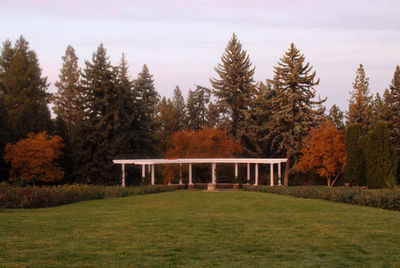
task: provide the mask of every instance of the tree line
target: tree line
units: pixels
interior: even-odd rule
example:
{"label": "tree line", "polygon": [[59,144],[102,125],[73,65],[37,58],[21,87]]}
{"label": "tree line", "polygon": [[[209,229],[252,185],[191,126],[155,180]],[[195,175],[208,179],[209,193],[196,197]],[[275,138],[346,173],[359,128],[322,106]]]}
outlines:
{"label": "tree line", "polygon": [[[285,172],[284,184],[289,185],[289,175],[293,173],[300,157],[303,138],[309,134],[311,129],[323,126],[328,119],[346,138],[355,126],[361,126],[360,134],[356,138],[355,155],[362,154],[365,164],[367,152],[361,144],[367,144],[367,138],[359,138],[372,130],[378,121],[386,122],[391,143],[397,156],[400,151],[400,120],[399,116],[400,102],[400,71],[397,65],[391,85],[382,95],[370,95],[369,82],[362,64],[358,67],[350,94],[349,107],[346,113],[334,104],[329,111],[325,111],[325,98],[316,97],[316,87],[319,83],[315,70],[293,42],[274,68],[274,76],[258,83],[253,79],[255,69],[237,37],[234,33],[227,45],[219,63],[215,68],[215,75],[210,79],[211,89],[197,84],[185,100],[178,85],[174,90],[173,98],[161,98],[155,88],[153,76],[145,64],[137,77],[132,79],[124,53],[117,67],[111,64],[105,48],[101,43],[90,60],[85,60],[84,66],[78,66],[78,58],[73,47],[68,46],[62,60],[62,66],[56,86],[58,92],[52,95],[46,91],[49,85],[41,70],[37,56],[22,36],[13,44],[7,39],[2,45],[0,59],[0,136],[1,178],[6,180],[10,166],[3,161],[5,145],[26,138],[29,133],[45,132],[63,137],[63,154],[57,163],[65,170],[64,181],[92,183],[113,184],[119,181],[119,168],[112,164],[112,158],[143,158],[164,157],[174,133],[185,130],[197,131],[206,128],[218,128],[226,133],[243,148],[242,157],[288,157]],[[352,167],[351,149],[346,146],[347,161]],[[50,102],[54,105],[55,119],[51,119],[49,107]],[[346,173],[351,173],[346,164]]]}

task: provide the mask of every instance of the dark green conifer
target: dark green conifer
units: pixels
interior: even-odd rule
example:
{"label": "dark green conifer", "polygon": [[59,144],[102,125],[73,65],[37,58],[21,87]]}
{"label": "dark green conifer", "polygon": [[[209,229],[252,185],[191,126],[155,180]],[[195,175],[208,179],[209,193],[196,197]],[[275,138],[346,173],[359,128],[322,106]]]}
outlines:
{"label": "dark green conifer", "polygon": [[393,188],[396,183],[397,165],[397,155],[390,142],[390,138],[387,124],[383,122],[378,122],[375,126],[373,130],[369,132],[365,140],[364,151],[366,158],[366,172],[367,184],[369,188],[384,188],[386,187]]}
{"label": "dark green conifer", "polygon": [[203,128],[203,127],[208,125],[207,116],[209,115],[208,110],[208,106],[210,102],[210,89],[197,85],[195,91],[189,90],[189,93],[187,103],[187,112],[186,125],[188,129],[193,130],[198,130]]}
{"label": "dark green conifer", "polygon": [[250,99],[255,93],[255,83],[253,77],[255,68],[253,68],[248,55],[238,40],[235,34],[234,34],[229,42],[221,59],[222,62],[214,69],[219,77],[210,80],[213,87],[213,93],[217,100],[216,104],[217,104],[224,121],[225,121],[227,129],[224,129],[237,140],[241,140],[240,133],[241,124],[245,119],[245,113],[249,108]]}
{"label": "dark green conifer", "polygon": [[1,83],[4,91],[3,100],[5,108],[7,112],[7,125],[9,129],[9,134],[10,142],[15,142],[26,137],[28,133],[33,132],[46,131],[51,134],[53,127],[48,106],[50,96],[46,91],[48,86],[46,77],[42,77],[41,69],[35,52],[29,49],[29,43],[21,36],[17,41],[11,54],[8,42],[3,52],[9,56],[13,54],[12,57],[7,59],[5,65],[3,62],[3,68],[7,65],[9,67],[2,70]]}
{"label": "dark green conifer", "polygon": [[176,124],[174,128],[175,133],[177,131],[184,130],[185,127],[186,109],[185,101],[183,97],[182,93],[178,85],[174,90],[172,101],[173,111],[175,120],[175,124]]}
{"label": "dark green conifer", "polygon": [[292,169],[292,161],[296,159],[296,156],[300,148],[302,138],[307,135],[311,127],[319,124],[323,112],[319,109],[314,109],[315,106],[323,103],[326,99],[316,101],[312,101],[315,97],[315,86],[319,84],[319,79],[315,78],[316,72],[312,71],[312,67],[309,63],[305,63],[305,58],[292,42],[288,50],[278,63],[278,66],[274,67],[274,77],[270,82],[275,95],[271,101],[272,113],[272,119],[269,124],[269,130],[266,134],[271,141],[271,146],[277,150],[277,152],[285,154],[288,159],[285,170],[285,174],[284,185],[288,186],[289,173]]}
{"label": "dark green conifer", "polygon": [[345,180],[345,182],[350,184],[362,186],[366,184],[365,173],[366,165],[365,161],[365,156],[363,150],[362,137],[364,134],[363,126],[359,123],[349,125],[347,129],[345,138],[346,152]]}

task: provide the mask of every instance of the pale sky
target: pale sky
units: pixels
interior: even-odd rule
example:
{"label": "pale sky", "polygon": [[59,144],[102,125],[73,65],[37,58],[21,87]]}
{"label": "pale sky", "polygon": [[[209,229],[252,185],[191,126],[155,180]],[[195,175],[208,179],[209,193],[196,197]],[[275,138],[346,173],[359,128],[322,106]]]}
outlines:
{"label": "pale sky", "polygon": [[118,65],[122,53],[126,54],[132,76],[136,77],[143,64],[147,64],[154,77],[157,91],[163,96],[171,97],[175,86],[179,85],[186,96],[189,89],[196,84],[210,86],[209,79],[215,76],[214,67],[218,64],[232,33],[236,33],[256,69],[255,80],[262,81],[273,76],[273,68],[293,41],[320,77],[320,85],[316,87],[317,95],[328,98],[326,105],[336,104],[345,110],[357,67],[362,63],[370,80],[371,93],[382,93],[390,84],[396,65],[400,65],[400,0],[337,0],[333,1],[315,0],[193,0],[148,0],[144,1],[104,0],[0,0],[0,42],[10,39],[13,43],[22,34],[29,43],[31,48],[37,52],[43,73],[51,84],[49,91],[54,92],[66,47],[71,44],[75,49],[82,68],[100,43],[104,43],[113,64]]}

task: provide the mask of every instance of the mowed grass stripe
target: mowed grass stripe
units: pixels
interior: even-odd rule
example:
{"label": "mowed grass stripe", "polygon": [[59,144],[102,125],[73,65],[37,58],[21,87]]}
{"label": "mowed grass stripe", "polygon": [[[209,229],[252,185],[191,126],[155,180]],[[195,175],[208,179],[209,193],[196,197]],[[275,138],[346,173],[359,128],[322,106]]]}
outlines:
{"label": "mowed grass stripe", "polygon": [[225,192],[199,192],[178,191],[166,193],[88,201],[57,207],[32,210],[0,210],[0,264],[14,266],[44,267],[67,266],[77,267],[180,266],[225,266],[229,267],[258,266],[330,266],[334,267],[353,266],[400,266],[400,213],[378,209],[318,200],[302,199],[262,193],[237,191]]}

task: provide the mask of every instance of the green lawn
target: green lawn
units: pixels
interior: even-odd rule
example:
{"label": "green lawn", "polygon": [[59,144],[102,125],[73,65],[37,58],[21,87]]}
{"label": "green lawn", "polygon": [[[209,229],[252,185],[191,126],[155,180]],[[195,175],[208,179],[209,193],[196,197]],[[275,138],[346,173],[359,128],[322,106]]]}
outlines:
{"label": "green lawn", "polygon": [[0,266],[43,267],[67,266],[82,267],[183,266],[265,267],[270,266],[329,266],[333,267],[354,266],[400,266],[400,213],[378,209],[319,200],[301,199],[255,192],[234,191],[218,192],[204,192],[177,191],[166,193],[88,201],[53,208],[17,210],[0,210]]}

